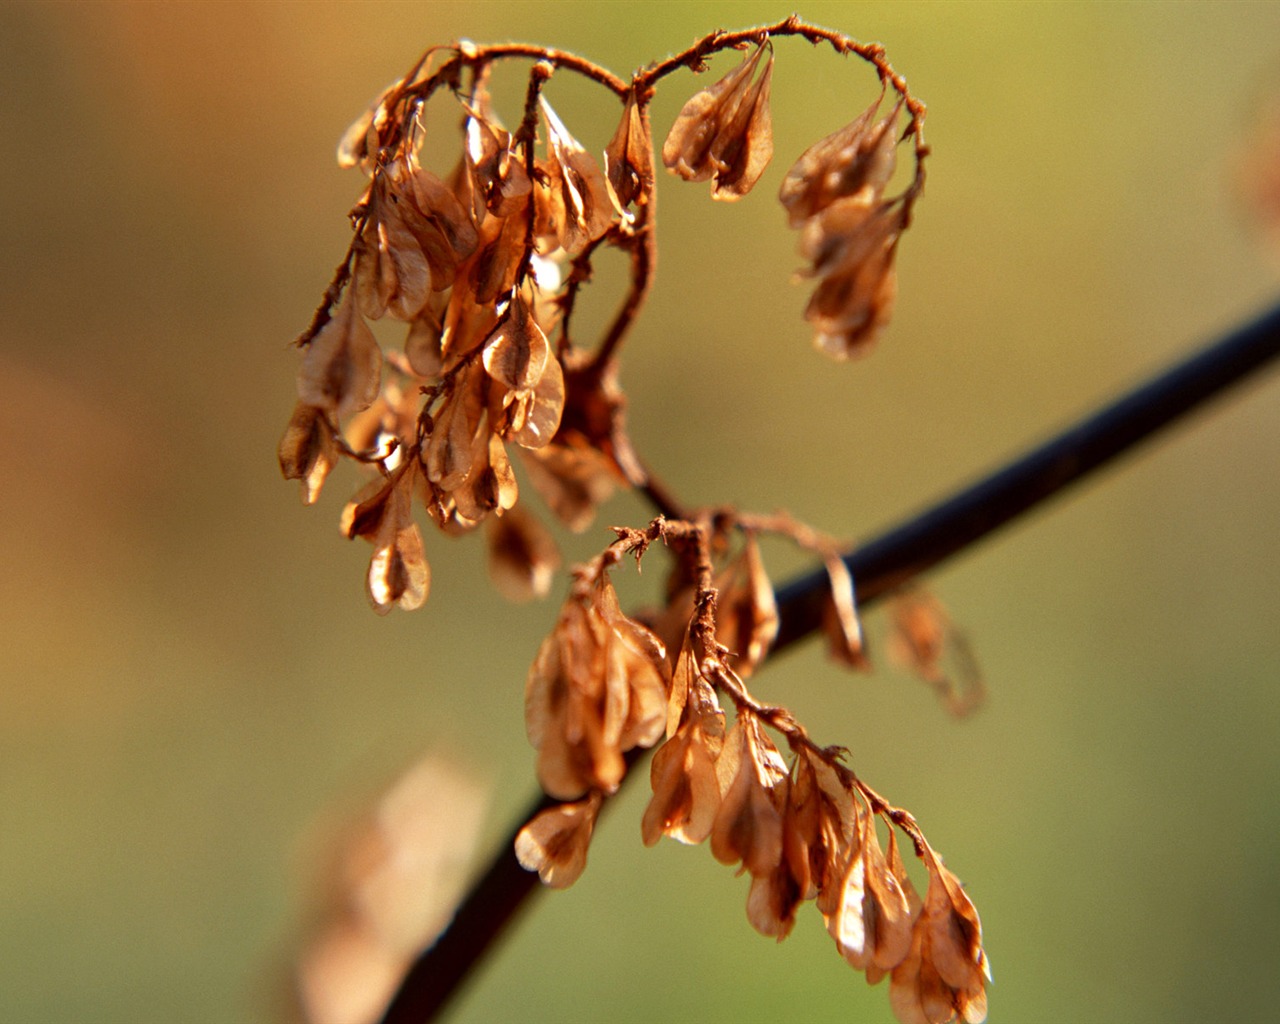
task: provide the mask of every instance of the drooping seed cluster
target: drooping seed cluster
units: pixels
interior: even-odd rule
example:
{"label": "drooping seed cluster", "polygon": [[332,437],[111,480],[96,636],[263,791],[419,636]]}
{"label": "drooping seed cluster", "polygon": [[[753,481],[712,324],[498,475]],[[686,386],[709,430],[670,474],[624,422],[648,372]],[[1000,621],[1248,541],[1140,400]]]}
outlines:
{"label": "drooping seed cluster", "polygon": [[[909,813],[891,806],[843,764],[844,750],[819,746],[785,708],[759,704],[743,682],[766,657],[778,627],[777,611],[749,522],[740,550],[714,568],[716,530],[730,528],[723,515],[715,527],[655,520],[646,531],[620,531],[620,540],[577,572],[573,590],[531,669],[526,690],[526,725],[538,755],[538,777],[546,793],[567,802],[538,814],[520,833],[515,848],[521,863],[558,889],[571,885],[583,872],[597,816],[625,774],[625,753],[658,744],[649,770],[652,794],[640,826],[646,846],[666,836],[689,845],[708,841],[715,859],[750,874],[746,916],[757,932],[781,940],[791,933],[801,904],[813,899],[841,955],[873,984],[890,976],[890,1001],[901,1022],[978,1021],[985,1019],[989,971],[976,909]],[[631,551],[639,555],[656,539],[692,555],[694,583],[654,626],[673,639],[671,662],[657,633],[620,613],[608,569]],[[902,864],[896,830],[902,830],[929,874],[926,896],[922,901]],[[834,614],[827,621],[828,640],[861,658],[860,646]],[[832,606],[853,607],[851,582],[831,589]],[[769,734],[780,734],[792,754],[789,764]],[[889,829],[887,853],[879,843],[877,819]],[[734,721],[727,727],[722,697],[733,707]]]}
{"label": "drooping seed cluster", "polygon": [[[867,665],[850,575],[835,543],[787,517],[684,509],[641,463],[627,436],[617,354],[648,293],[655,259],[654,166],[648,107],[658,82],[684,67],[700,73],[720,50],[747,50],[735,68],[685,103],[659,152],[666,169],[689,181],[709,181],[714,199],[739,200],[759,182],[772,157],[771,93],[775,39],[794,35],[870,62],[881,80],[881,97],[853,122],[808,149],[785,176],[779,195],[815,285],[806,313],[821,350],[838,359],[867,350],[890,318],[895,292],[894,254],[923,186],[923,109],[880,50],[793,18],[767,28],[713,34],[625,82],[581,57],[538,46],[461,44],[430,50],[349,129],[339,148],[339,163],[364,170],[368,186],[352,211],[353,240],[299,346],[298,403],[278,450],[282,469],[312,504],[339,459],[358,462],[374,475],[342,512],[342,533],[373,544],[365,589],[377,612],[419,607],[429,592],[429,571],[416,509],[449,535],[486,525],[492,576],[515,599],[547,594],[560,561],[555,541],[522,499],[527,483],[569,529],[584,530],[616,486],[637,486],[663,514],[643,529],[614,528],[619,538],[594,560],[577,568],[556,624],[537,653],[526,684],[526,723],[542,787],[563,804],[534,818],[519,835],[517,856],[551,886],[566,887],[582,873],[597,815],[639,752],[655,748],[643,841],[708,842],[714,856],[749,873],[748,918],[762,934],[785,938],[802,903],[813,899],[842,955],[873,982],[891,976],[891,1004],[903,1022],[985,1018],[987,964],[974,907],[908,813],[889,804],[845,766],[841,748],[817,746],[786,708],[758,703],[744,684],[767,658],[779,618],[756,538],[764,533],[787,537],[823,559],[830,583],[824,626],[831,655],[854,668]],[[623,106],[620,120],[599,161],[571,133],[547,99],[551,78],[566,69],[613,91]],[[575,303],[597,253],[609,247],[627,254],[632,273],[617,313],[594,345],[581,346],[571,331]],[[623,612],[609,576],[617,563],[660,542],[673,558],[663,606],[642,616]],[[940,689],[944,615],[901,617],[899,645]],[[494,65],[530,60],[522,117],[510,131],[495,112],[489,86]],[[460,125],[454,170],[443,178],[424,167],[423,146],[437,144],[441,108]],[[930,876],[923,900],[903,869],[896,833],[905,835]],[[915,175],[903,193],[887,198],[899,143],[911,140]],[[407,324],[402,350],[384,351],[367,322],[386,318]],[[877,819],[889,830],[887,851],[879,845]]]}
{"label": "drooping seed cluster", "polygon": [[[456,93],[462,121],[461,155],[447,182],[419,164],[426,88],[413,77],[397,82],[349,132],[340,151],[341,163],[365,167],[372,181],[353,212],[354,238],[331,292],[307,336],[298,381],[299,402],[279,450],[285,477],[301,479],[306,502],[313,502],[340,455],[375,466],[380,475],[346,507],[342,532],[374,544],[366,590],[379,612],[420,606],[427,596],[429,573],[413,508],[419,503],[442,531],[459,534],[490,520],[490,550],[496,578],[516,598],[547,592],[558,557],[549,533],[526,511],[513,515],[520,493],[512,453],[523,459],[529,481],[562,520],[580,530],[624,476],[613,433],[622,412],[611,365],[588,361],[569,347],[562,329],[559,346],[552,341],[574,289],[571,262],[612,233],[621,241],[627,237],[627,215],[612,193],[598,164],[569,133],[539,90],[551,67],[540,64],[533,75],[525,121],[515,135],[503,128],[488,99],[487,63],[473,67],[469,89]],[[386,316],[409,324],[402,352],[383,353],[366,322]],[[544,154],[534,155],[537,125],[548,132]]]}

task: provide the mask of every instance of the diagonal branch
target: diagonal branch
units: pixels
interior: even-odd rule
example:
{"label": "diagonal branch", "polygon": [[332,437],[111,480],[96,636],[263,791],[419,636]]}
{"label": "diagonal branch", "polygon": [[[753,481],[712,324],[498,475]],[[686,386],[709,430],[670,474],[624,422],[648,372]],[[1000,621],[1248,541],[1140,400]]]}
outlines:
{"label": "diagonal branch", "polygon": [[[1011,463],[853,551],[844,558],[856,581],[859,603],[867,605],[998,529],[1258,370],[1280,354],[1280,304],[1259,319],[1193,355]],[[536,875],[520,867],[512,851],[516,831],[539,812],[561,802],[544,796],[524,814],[460,905],[448,927],[412,966],[384,1015],[382,1024],[421,1024],[436,1017],[539,884]],[[779,588],[780,629],[771,654],[810,635],[820,626],[829,577],[823,568]]]}

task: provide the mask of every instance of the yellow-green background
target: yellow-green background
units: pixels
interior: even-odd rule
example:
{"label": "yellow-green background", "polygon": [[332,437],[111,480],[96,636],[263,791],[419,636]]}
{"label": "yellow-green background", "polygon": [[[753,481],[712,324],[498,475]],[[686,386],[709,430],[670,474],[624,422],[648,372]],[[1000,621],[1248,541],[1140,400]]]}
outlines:
{"label": "yellow-green background", "polygon": [[[360,593],[367,548],[340,540],[335,519],[355,478],[336,479],[317,510],[279,479],[273,449],[291,408],[296,357],[287,344],[305,324],[347,239],[344,216],[361,183],[332,162],[341,129],[428,44],[460,38],[537,40],[588,53],[622,74],[711,30],[782,18],[791,8],[763,3],[422,3],[5,4],[0,10],[0,518],[0,1018],[13,1021],[238,1021],[270,1018],[305,904],[318,824],[430,749],[463,763],[495,787],[487,835],[499,835],[533,787],[520,707],[524,673],[553,606],[506,607],[484,581],[480,544],[428,536],[435,591],[422,612],[377,619]],[[929,191],[902,249],[900,311],[878,353],[855,366],[833,366],[809,350],[791,237],[772,195],[788,162],[870,100],[872,75],[797,42],[779,44],[774,106],[778,157],[755,195],[732,207],[664,176],[658,285],[624,362],[636,443],[688,500],[786,508],[836,534],[864,536],[1022,447],[1198,342],[1254,314],[1278,294],[1275,258],[1238,197],[1234,172],[1268,96],[1280,89],[1280,7],[1266,4],[811,4],[801,14],[885,45],[929,110]],[[1274,375],[936,574],[932,582],[975,641],[991,688],[989,706],[969,722],[950,721],[921,684],[886,668],[867,678],[842,675],[810,647],[758,678],[760,695],[789,703],[821,740],[847,744],[862,775],[918,817],[980,907],[994,969],[991,1021],[1264,1021],[1280,1006],[1280,649],[1277,645],[1280,386]],[[539,901],[461,999],[455,1020],[888,1020],[887,1000],[839,960],[811,907],[781,948],[753,934],[742,911],[747,886],[700,849],[640,846],[641,785],[605,817],[580,884]],[[599,149],[612,129],[593,113],[616,110],[557,80],[548,93],[583,140]],[[655,108],[661,132],[695,84],[676,75]],[[601,523],[644,521],[640,504],[619,500]],[[579,558],[608,539],[601,529],[569,546]],[[802,563],[769,548],[779,571]]]}

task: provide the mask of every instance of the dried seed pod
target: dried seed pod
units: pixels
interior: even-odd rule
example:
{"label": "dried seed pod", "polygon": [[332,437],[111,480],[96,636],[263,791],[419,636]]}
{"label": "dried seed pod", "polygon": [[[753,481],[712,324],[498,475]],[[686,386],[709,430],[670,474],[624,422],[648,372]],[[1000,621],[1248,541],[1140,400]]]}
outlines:
{"label": "dried seed pod", "polygon": [[478,524],[492,512],[501,512],[514,507],[518,497],[517,482],[500,438],[486,428],[477,432],[474,439],[469,468],[463,481],[449,492],[459,516],[472,524]]}
{"label": "dried seed pod", "polygon": [[342,529],[347,538],[364,537],[373,543],[374,549],[366,581],[366,589],[371,605],[380,614],[387,614],[394,606],[413,611],[425,602],[429,590],[430,572],[424,554],[421,533],[412,516],[412,500],[416,483],[417,461],[411,459],[385,481],[376,481],[343,510]]}
{"label": "dried seed pod", "polygon": [[468,115],[465,125],[464,163],[471,179],[474,200],[473,215],[477,222],[482,219],[485,210],[499,218],[511,217],[522,209],[532,189],[532,185],[521,157],[516,151],[513,138],[501,125],[492,111],[487,88],[482,77],[473,91],[470,104],[462,104]]}
{"label": "dried seed pod", "polygon": [[977,912],[958,879],[938,859],[930,863],[930,879],[919,927],[928,931],[933,962],[943,980],[959,992],[982,987],[983,979],[991,976],[982,943],[981,925]]}
{"label": "dried seed pod", "polygon": [[498,590],[511,600],[522,602],[549,594],[555,570],[559,568],[561,560],[559,551],[551,535],[535,516],[517,506],[507,509],[504,515],[490,517],[488,521],[489,573]]}
{"label": "dried seed pod", "polygon": [[475,266],[474,259],[459,273],[467,275],[466,281],[460,276],[451,290],[444,314],[440,345],[442,363],[441,372],[446,373],[454,369],[486,342],[497,325],[498,313],[495,304],[484,304],[477,302],[471,290],[470,272]]}
{"label": "dried seed pod", "polygon": [[575,882],[585,868],[590,841],[603,799],[600,793],[592,792],[586,799],[542,811],[518,832],[515,844],[515,853],[520,863],[526,870],[537,871],[544,884],[557,889],[567,888]]}
{"label": "dried seed pod", "polygon": [[461,485],[469,474],[478,451],[477,443],[484,411],[484,374],[472,363],[460,371],[454,379],[454,386],[435,415],[432,432],[427,442],[423,459],[428,479],[445,492],[451,492]]}
{"label": "dried seed pod", "polygon": [[530,196],[521,196],[516,209],[508,215],[487,217],[481,227],[478,245],[465,270],[466,283],[463,289],[474,303],[487,307],[512,290],[522,263],[529,227],[526,212]]}
{"label": "dried seed pod", "polygon": [[553,443],[540,448],[523,450],[524,462],[530,481],[548,506],[569,529],[580,533],[594,520],[597,507],[610,497],[620,482],[616,468],[610,460],[595,449],[582,445],[565,445]]}
{"label": "dried seed pod", "polygon": [[725,742],[725,753],[731,755],[723,767],[717,766],[724,788],[723,799],[712,828],[711,849],[716,859],[726,864],[741,863],[753,876],[766,875],[772,872],[782,857],[782,808],[786,793],[787,775],[785,763],[753,713],[742,708]]}
{"label": "dried seed pod", "polygon": [[298,402],[278,448],[278,460],[285,479],[302,481],[302,502],[309,505],[316,501],[323,485],[339,456],[339,449],[322,409]]}
{"label": "dried seed pod", "polygon": [[930,882],[923,908],[915,924],[910,954],[891,972],[890,1001],[896,1017],[905,1024],[944,1024],[958,1018],[968,1024],[981,1024],[987,1013],[986,983],[990,980],[989,964],[981,944],[981,928],[976,911],[959,883],[930,849],[925,850],[925,862],[930,874]]}
{"label": "dried seed pod", "polygon": [[559,244],[568,254],[577,255],[591,242],[603,235],[613,223],[613,208],[604,176],[594,159],[569,132],[544,97],[538,96],[548,129],[548,187],[554,199]]}
{"label": "dried seed pod", "polygon": [[773,64],[772,49],[763,72],[752,81],[766,47],[763,43],[736,68],[714,85],[698,93],[685,104],[664,143],[662,153],[664,166],[687,181],[712,180],[712,197],[718,199],[735,200],[747,194],[758,180],[772,156],[772,130],[768,104]]}
{"label": "dried seed pod", "polygon": [[381,380],[382,353],[372,333],[356,309],[352,296],[349,290],[328,321],[308,344],[298,373],[297,386],[300,402],[323,410],[342,419],[370,406],[378,394]]}
{"label": "dried seed pod", "polygon": [[390,118],[386,103],[389,97],[400,89],[403,81],[397,80],[381,91],[364,112],[345,131],[338,144],[336,156],[338,165],[344,169],[360,166],[367,174],[371,174],[375,165],[374,158],[380,145],[380,134]]}
{"label": "dried seed pod", "polygon": [[634,91],[628,93],[621,120],[604,153],[606,177],[612,198],[619,212],[625,214],[627,207],[652,186],[653,178],[652,147],[642,112]]}
{"label": "dried seed pod", "polygon": [[438,378],[442,372],[444,360],[443,343],[444,326],[443,317],[449,301],[449,292],[432,292],[423,308],[411,323],[404,345],[405,357],[412,372],[423,378],[430,379]]}
{"label": "dried seed pod", "polygon": [[777,633],[779,622],[774,592],[760,556],[758,544],[753,533],[747,532],[741,555],[715,580],[719,595],[716,614],[717,640],[736,656],[733,662],[734,670],[745,679],[763,661]]}
{"label": "dried seed pod", "polygon": [[952,714],[962,717],[979,707],[985,698],[985,687],[980,666],[962,630],[955,626],[942,603],[928,591],[917,587],[907,587],[893,597],[887,648],[892,661],[914,673],[934,689]]}
{"label": "dried seed pod", "polygon": [[506,318],[486,344],[483,351],[483,363],[490,377],[512,391],[531,391],[541,378],[550,354],[550,347],[546,337],[532,316],[522,293],[517,291],[511,301]]}
{"label": "dried seed pod", "polygon": [[787,211],[790,227],[797,228],[839,199],[857,195],[869,208],[879,202],[896,166],[896,122],[903,103],[900,99],[887,117],[879,121],[873,120],[883,97],[880,97],[851,123],[816,143],[803,153],[784,178],[779,193],[779,200]]}
{"label": "dried seed pod", "polygon": [[538,750],[537,775],[546,793],[561,799],[573,799],[592,789],[612,794],[626,772],[622,753],[636,746],[652,746],[662,734],[665,717],[667,670],[665,652],[655,635],[620,612],[608,576],[602,572],[584,593],[580,585],[565,603],[556,626],[540,647],[526,683],[526,728],[531,743]]}
{"label": "dried seed pod", "polygon": [[804,248],[814,254],[814,270],[821,278],[807,306],[804,317],[816,328],[815,346],[839,361],[869,351],[890,319],[896,297],[895,254],[906,211],[901,204],[884,204],[877,210],[867,214],[857,196],[838,201],[807,224]]}
{"label": "dried seed pod", "polygon": [[432,291],[440,291],[452,284],[458,265],[476,250],[478,243],[478,234],[467,210],[449,187],[430,171],[414,166],[410,178],[415,202],[406,217],[407,224],[417,237],[430,266]]}
{"label": "dried seed pod", "polygon": [[804,898],[798,882],[784,857],[769,874],[753,876],[747,900],[747,917],[753,928],[762,935],[775,938],[780,942],[788,936],[793,929],[797,911]]}
{"label": "dried seed pod", "polygon": [[837,661],[854,668],[867,668],[868,664],[865,654],[861,627],[856,607],[856,592],[853,579],[844,560],[837,556],[831,556],[823,559],[830,583],[827,603],[824,609],[822,624],[829,655]]}
{"label": "dried seed pod", "polygon": [[817,898],[819,910],[825,914],[834,909],[830,899],[837,889],[842,859],[848,849],[856,828],[854,801],[851,792],[832,766],[807,748],[798,754],[793,770],[784,825],[784,855],[803,899]]}
{"label": "dried seed pod", "polygon": [[642,836],[646,845],[654,845],[663,834],[686,844],[699,844],[709,836],[720,806],[721,794],[715,766],[724,740],[724,718],[713,691],[699,678],[690,689],[684,720],[669,740],[655,753],[650,775],[653,795],[642,820]]}
{"label": "dried seed pod", "polygon": [[509,404],[508,423],[503,435],[526,450],[544,448],[551,443],[560,425],[565,403],[565,388],[564,375],[558,360],[553,354],[547,361],[543,372],[533,389],[520,392],[511,392],[505,397]]}
{"label": "dried seed pod", "polygon": [[[914,892],[903,871],[895,871],[891,859],[886,859],[877,839],[874,816],[861,814],[840,883],[840,896],[834,912],[826,917],[828,929],[845,959],[857,969],[888,971],[899,965],[911,950],[912,925],[915,914],[912,897]],[[896,839],[890,832],[891,854],[896,852]]]}

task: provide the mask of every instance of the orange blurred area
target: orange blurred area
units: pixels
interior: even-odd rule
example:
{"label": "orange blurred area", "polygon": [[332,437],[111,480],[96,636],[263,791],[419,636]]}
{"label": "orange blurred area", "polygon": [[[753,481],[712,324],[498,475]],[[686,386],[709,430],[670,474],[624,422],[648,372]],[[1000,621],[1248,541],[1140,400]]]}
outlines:
{"label": "orange blurred area", "polygon": [[[359,481],[338,472],[316,509],[280,478],[274,450],[294,402],[297,337],[342,255],[362,178],[333,161],[342,130],[429,45],[461,38],[531,40],[585,53],[623,76],[712,29],[777,20],[791,11],[761,3],[15,3],[0,7],[0,115],[9,158],[0,163],[0,476],[0,703],[0,1019],[55,1021],[263,1020],[296,1002],[294,960],[314,916],[317,822],[361,810],[426,751],[492,785],[479,846],[497,841],[534,789],[522,704],[525,675],[555,605],[507,605],[486,580],[483,544],[428,535],[433,591],[422,611],[377,618],[361,593],[368,550],[338,536],[338,512]],[[1280,7],[1256,4],[812,4],[802,16],[882,44],[928,108],[929,187],[901,247],[897,316],[874,356],[837,367],[811,350],[792,234],[774,197],[785,170],[808,145],[848,121],[876,95],[873,73],[795,40],[779,42],[773,90],[775,158],[755,193],[733,205],[663,175],[656,289],[622,359],[635,445],[687,501],[789,510],[833,535],[864,537],[997,462],[1280,297],[1274,213]],[[1277,1005],[1280,665],[1274,620],[1280,601],[1280,395],[1274,373],[928,580],[973,644],[989,689],[986,707],[960,723],[875,648],[876,673],[851,678],[810,647],[760,672],[757,694],[789,705],[822,741],[847,745],[861,777],[917,816],[979,907],[994,972],[990,1020],[1265,1020]],[[865,992],[809,909],[782,947],[759,939],[745,921],[746,886],[701,849],[640,844],[643,782],[604,815],[582,880],[538,901],[461,998],[454,1020],[889,1020],[884,992]],[[618,106],[557,78],[548,93],[573,134],[597,151],[612,134]],[[586,536],[562,538],[570,558],[584,558],[650,514],[636,498],[618,497]],[[584,328],[609,314],[625,270],[603,260],[582,311]],[[660,138],[696,85],[673,75],[653,105]],[[766,546],[764,564],[781,578],[805,561]],[[645,597],[661,573],[618,581],[625,599]],[[886,624],[870,615],[868,633],[883,648]]]}

